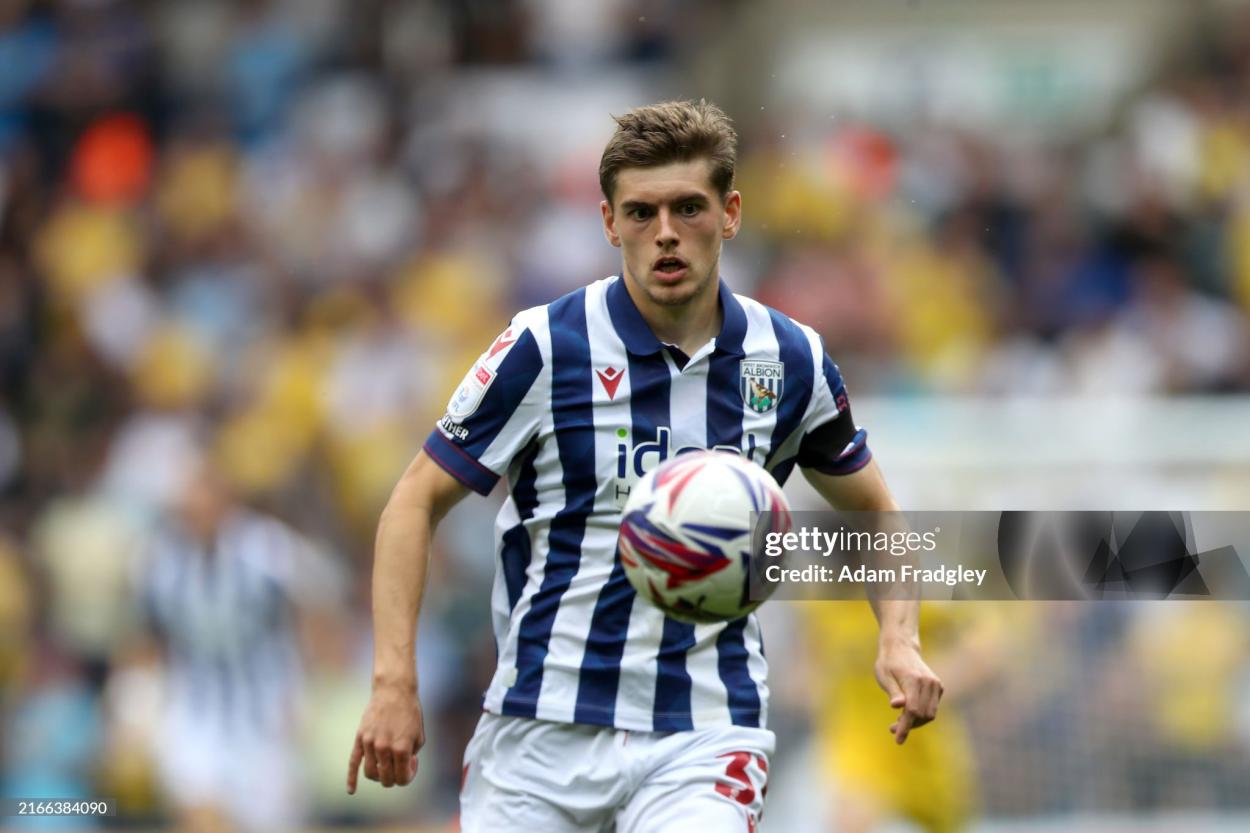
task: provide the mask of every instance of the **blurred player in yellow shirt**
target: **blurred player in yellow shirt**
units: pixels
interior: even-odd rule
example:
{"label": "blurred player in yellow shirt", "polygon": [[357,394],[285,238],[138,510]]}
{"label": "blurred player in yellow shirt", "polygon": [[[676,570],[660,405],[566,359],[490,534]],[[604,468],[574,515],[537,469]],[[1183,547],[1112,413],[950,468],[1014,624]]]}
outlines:
{"label": "blurred player in yellow shirt", "polygon": [[838,785],[828,817],[832,829],[844,833],[866,833],[894,820],[906,819],[933,833],[953,833],[967,828],[978,801],[973,752],[959,708],[962,695],[988,681],[998,667],[1002,629],[993,608],[983,603],[924,603],[921,614],[921,640],[945,686],[943,718],[910,737],[908,744],[899,746],[887,729],[897,717],[871,673],[877,649],[877,627],[870,609],[861,602],[823,602],[804,605],[805,632],[812,658],[813,725],[823,775]]}

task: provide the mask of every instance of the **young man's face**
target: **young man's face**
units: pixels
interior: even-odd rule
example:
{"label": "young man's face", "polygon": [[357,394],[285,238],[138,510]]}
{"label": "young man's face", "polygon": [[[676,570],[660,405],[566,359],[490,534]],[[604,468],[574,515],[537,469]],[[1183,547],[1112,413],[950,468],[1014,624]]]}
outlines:
{"label": "young man's face", "polygon": [[741,196],[732,190],[723,201],[710,181],[710,163],[706,158],[654,167],[621,169],[618,173],[613,204],[603,201],[601,207],[606,234],[613,245],[622,249],[625,276],[650,304],[667,307],[684,305],[708,292],[716,292],[721,242],[735,237],[740,224]]}

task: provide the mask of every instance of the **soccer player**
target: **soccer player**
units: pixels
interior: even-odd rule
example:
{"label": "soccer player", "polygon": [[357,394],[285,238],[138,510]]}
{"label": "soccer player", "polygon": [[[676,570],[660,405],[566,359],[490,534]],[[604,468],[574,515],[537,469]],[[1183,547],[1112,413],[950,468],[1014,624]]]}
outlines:
{"label": "soccer player", "polygon": [[[505,476],[510,493],[496,521],[498,565],[492,603],[499,662],[483,701],[484,713],[465,754],[460,823],[465,831],[753,831],[762,807],[774,737],[766,727],[767,671],[757,619],[699,626],[678,623],[635,595],[615,554],[621,509],[633,483],[663,460],[686,449],[729,448],[766,467],[782,484],[797,465],[830,503],[851,510],[893,510],[897,507],[853,419],[840,375],[813,330],[729,289],[719,275],[720,246],[737,235],[743,199],[733,188],[737,136],[724,112],[702,100],[641,107],[623,116],[600,161],[601,213],[607,239],[622,251],[622,272],[518,315],[471,368],[426,444],[401,478],[378,524],[373,581],[375,644],[373,688],[349,761],[348,791],[355,791],[359,767],[384,786],[410,783],[425,736],[413,655],[431,533],[444,514],[470,490],[486,495]],[[876,674],[898,715],[890,729],[899,743],[936,713],[942,685],[920,657],[915,601],[874,601],[880,627]]]}
{"label": "soccer player", "polygon": [[336,563],[281,521],[248,509],[238,500],[224,474],[207,457],[193,467],[171,513],[154,534],[138,573],[140,597],[164,659],[165,699],[154,749],[159,776],[181,831],[281,831],[299,829],[303,820],[296,731],[302,680],[296,616],[304,611],[334,609],[344,578]]}

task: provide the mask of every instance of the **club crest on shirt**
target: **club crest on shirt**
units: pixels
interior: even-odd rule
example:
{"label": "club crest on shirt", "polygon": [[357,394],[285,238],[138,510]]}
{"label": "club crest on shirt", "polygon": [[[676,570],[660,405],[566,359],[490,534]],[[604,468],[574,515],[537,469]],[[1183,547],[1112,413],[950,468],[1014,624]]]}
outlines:
{"label": "club crest on shirt", "polygon": [[783,393],[784,366],[782,362],[770,361],[742,360],[740,364],[740,388],[744,402],[751,411],[761,414],[771,412],[778,404]]}

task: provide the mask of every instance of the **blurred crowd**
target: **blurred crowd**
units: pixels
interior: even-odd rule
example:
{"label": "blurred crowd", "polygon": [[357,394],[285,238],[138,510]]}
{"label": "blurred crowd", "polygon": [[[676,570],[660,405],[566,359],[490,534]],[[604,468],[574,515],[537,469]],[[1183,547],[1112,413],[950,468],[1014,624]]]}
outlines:
{"label": "blurred crowd", "polygon": [[[594,73],[630,78],[644,97],[683,93],[681,61],[729,4],[661,0],[464,2],[0,0],[0,751],[0,781],[9,794],[114,795],[134,818],[161,818],[165,808],[149,750],[162,676],[135,583],[152,530],[178,520],[206,465],[229,486],[231,500],[284,520],[342,566],[340,598],[300,615],[306,721],[299,734],[313,817],[327,821],[398,817],[440,821],[454,812],[460,753],[494,658],[485,602],[492,558],[484,512],[450,522],[436,561],[420,648],[427,723],[440,727],[418,791],[340,798],[342,772],[369,680],[368,571],[373,525],[393,483],[424,440],[462,373],[516,311],[618,270],[619,261],[598,230],[596,156],[612,125],[602,101],[564,101],[604,122],[596,140],[553,165],[544,137],[561,125],[506,127],[527,113],[524,100],[499,119],[464,119],[463,89],[488,90],[521,72],[551,87]],[[840,116],[788,125],[771,112],[734,112],[741,134],[739,178],[747,222],[723,261],[728,283],[817,327],[854,393],[1179,394],[1250,391],[1250,14],[1230,17],[1169,59],[1093,135],[1005,139],[946,122],[892,129]],[[1068,799],[1044,791],[1032,800],[1043,809]],[[1236,661],[1219,678],[1234,686]]]}

